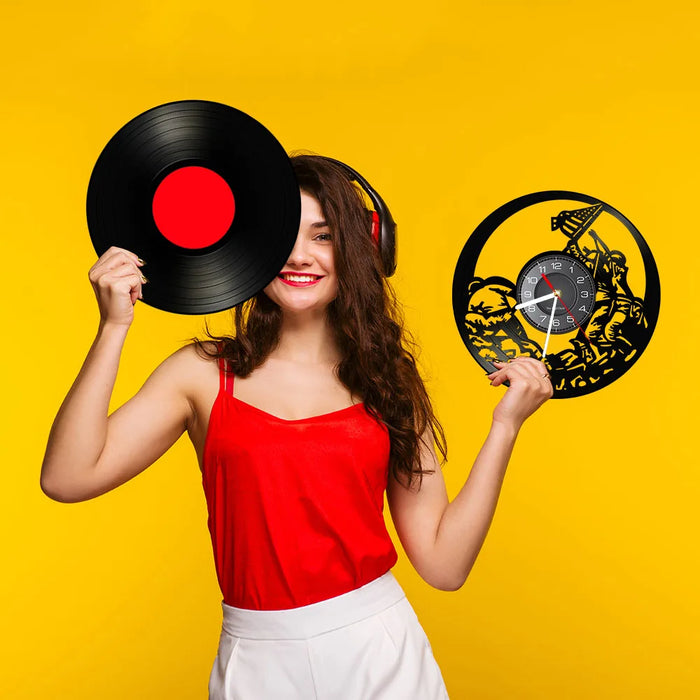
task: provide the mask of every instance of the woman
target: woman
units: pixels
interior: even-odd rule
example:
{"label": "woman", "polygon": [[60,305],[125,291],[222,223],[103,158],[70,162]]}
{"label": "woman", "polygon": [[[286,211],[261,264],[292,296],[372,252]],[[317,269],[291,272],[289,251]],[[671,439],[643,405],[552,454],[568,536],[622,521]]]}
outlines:
{"label": "woman", "polygon": [[380,258],[369,234],[369,216],[358,191],[338,165],[317,155],[292,157],[302,196],[302,215],[296,243],[281,273],[258,296],[235,309],[235,335],[192,342],[163,361],[133,398],[108,417],[108,407],[124,342],[143,283],[142,262],[134,253],[112,247],[89,270],[101,317],[97,338],[51,429],[40,485],[48,496],[66,503],[93,498],[124,483],[153,463],[187,430],[201,465],[218,579],[223,593],[223,626],[209,684],[210,698],[357,698],[445,698],[447,691],[423,630],[390,570],[397,556],[384,525],[382,510],[385,489],[396,530],[412,564],[428,583],[442,590],[456,590],[464,583],[489,528],[514,440],[524,420],[553,393],[545,366],[532,358],[519,358],[487,375],[493,386],[511,383],[493,414],[493,424],[463,489],[450,504],[434,447],[445,457],[444,439],[409,349],[395,301],[381,273]]}

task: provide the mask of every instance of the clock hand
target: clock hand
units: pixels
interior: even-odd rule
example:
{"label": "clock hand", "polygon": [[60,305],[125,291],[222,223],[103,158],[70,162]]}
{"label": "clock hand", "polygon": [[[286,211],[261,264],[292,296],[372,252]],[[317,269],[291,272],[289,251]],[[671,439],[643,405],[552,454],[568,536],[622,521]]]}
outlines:
{"label": "clock hand", "polygon": [[558,298],[555,294],[554,298],[546,337],[543,350],[542,356],[543,360],[546,356],[548,344],[550,337],[553,321],[555,314],[555,310]]}
{"label": "clock hand", "polygon": [[[560,301],[569,315],[570,315],[574,322],[577,328],[581,331],[588,342],[592,344],[590,340],[585,332],[578,323],[575,318],[573,314],[566,305],[561,299],[558,295]],[[542,277],[553,292],[555,291],[553,286],[549,280],[543,272]]]}
{"label": "clock hand", "polygon": [[528,301],[518,304],[513,308],[517,310],[529,305],[532,305],[544,301],[554,298],[557,294],[552,293],[547,295]]}

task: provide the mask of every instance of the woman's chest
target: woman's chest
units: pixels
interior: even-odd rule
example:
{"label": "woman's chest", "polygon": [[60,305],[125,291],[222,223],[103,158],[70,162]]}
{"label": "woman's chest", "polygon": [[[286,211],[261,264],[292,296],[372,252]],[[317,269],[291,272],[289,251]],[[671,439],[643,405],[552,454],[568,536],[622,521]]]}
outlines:
{"label": "woman's chest", "polygon": [[340,382],[331,367],[298,365],[277,360],[270,360],[246,378],[235,377],[231,390],[232,395],[242,402],[256,407],[276,417],[290,421],[331,413],[351,406],[361,401],[361,397],[354,397],[349,389]]}

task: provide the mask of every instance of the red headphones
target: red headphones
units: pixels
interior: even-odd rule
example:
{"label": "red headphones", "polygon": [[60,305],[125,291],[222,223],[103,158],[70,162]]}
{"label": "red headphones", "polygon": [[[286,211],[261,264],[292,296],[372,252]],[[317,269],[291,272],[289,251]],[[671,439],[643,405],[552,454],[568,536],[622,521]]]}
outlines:
{"label": "red headphones", "polygon": [[389,277],[394,274],[396,267],[396,225],[387,206],[381,197],[359,173],[344,163],[333,158],[325,157],[325,159],[341,167],[349,176],[350,180],[355,181],[359,184],[369,197],[374,207],[374,211],[371,211],[371,235],[379,250],[382,263],[382,269],[384,276]]}

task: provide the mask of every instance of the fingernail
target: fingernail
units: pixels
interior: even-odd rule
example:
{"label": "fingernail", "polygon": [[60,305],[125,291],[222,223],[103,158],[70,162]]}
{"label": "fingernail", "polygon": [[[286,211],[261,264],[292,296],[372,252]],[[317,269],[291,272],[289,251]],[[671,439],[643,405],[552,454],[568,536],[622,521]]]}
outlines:
{"label": "fingernail", "polygon": [[143,260],[139,257],[137,257],[138,262],[142,265],[146,264],[144,260]]}
{"label": "fingernail", "polygon": [[143,283],[148,283],[148,279],[142,274],[141,273],[141,278]]}

